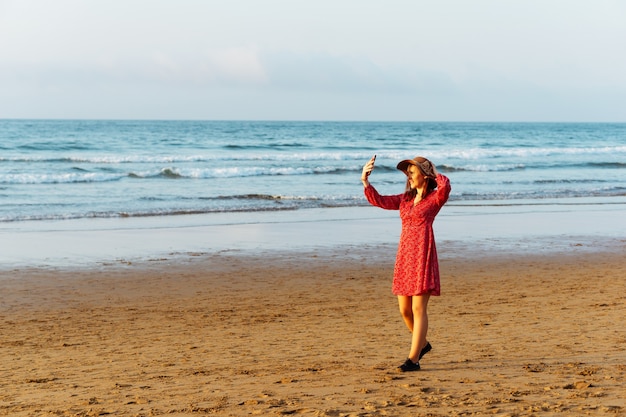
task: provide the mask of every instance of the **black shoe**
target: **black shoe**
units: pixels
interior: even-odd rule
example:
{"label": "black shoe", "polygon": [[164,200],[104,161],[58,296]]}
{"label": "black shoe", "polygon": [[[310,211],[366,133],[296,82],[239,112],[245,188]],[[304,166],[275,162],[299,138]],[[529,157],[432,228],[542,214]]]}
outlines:
{"label": "black shoe", "polygon": [[415,363],[409,359],[407,359],[403,364],[399,366],[399,370],[403,372],[417,371],[421,369],[420,368],[419,362]]}
{"label": "black shoe", "polygon": [[432,346],[431,345],[428,341],[427,343],[421,351],[419,355],[418,361],[421,360],[421,359],[424,355],[432,350]]}

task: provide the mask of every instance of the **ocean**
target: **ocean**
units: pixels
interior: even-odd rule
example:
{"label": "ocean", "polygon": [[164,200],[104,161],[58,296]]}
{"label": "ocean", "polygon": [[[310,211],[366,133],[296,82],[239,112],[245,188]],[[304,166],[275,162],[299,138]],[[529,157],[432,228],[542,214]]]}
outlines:
{"label": "ocean", "polygon": [[186,214],[279,211],[365,206],[360,176],[362,166],[372,155],[377,154],[376,167],[370,179],[382,194],[394,194],[404,191],[405,176],[394,168],[398,161],[420,155],[430,158],[442,173],[450,177],[453,186],[449,204],[480,205],[525,205],[575,203],[579,198],[605,205],[626,196],[626,123],[502,123],[202,121],[19,120],[0,120],[0,222],[24,222],[71,219],[179,216]]}

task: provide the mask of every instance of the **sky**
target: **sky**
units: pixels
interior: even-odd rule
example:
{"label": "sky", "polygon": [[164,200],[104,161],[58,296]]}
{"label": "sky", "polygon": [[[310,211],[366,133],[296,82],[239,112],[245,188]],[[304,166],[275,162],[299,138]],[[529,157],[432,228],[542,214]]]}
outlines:
{"label": "sky", "polygon": [[626,122],[626,0],[133,0],[0,0],[0,118],[107,119],[455,121],[523,121]]}

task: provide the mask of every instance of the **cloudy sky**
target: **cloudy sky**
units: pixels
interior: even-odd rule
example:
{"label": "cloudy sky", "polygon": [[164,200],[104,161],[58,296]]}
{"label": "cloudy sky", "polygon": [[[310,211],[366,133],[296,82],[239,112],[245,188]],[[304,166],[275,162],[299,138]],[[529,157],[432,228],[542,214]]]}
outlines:
{"label": "cloudy sky", "polygon": [[502,121],[626,121],[626,0],[161,0],[0,0],[0,118],[331,120]]}

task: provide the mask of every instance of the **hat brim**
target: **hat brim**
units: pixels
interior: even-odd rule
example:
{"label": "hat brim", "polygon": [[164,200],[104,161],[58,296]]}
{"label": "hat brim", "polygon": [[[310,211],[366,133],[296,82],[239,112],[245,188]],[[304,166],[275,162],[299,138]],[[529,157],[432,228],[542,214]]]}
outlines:
{"label": "hat brim", "polygon": [[416,165],[415,161],[411,160],[403,160],[398,163],[396,168],[401,171],[406,172],[409,166],[411,165],[416,166]]}

